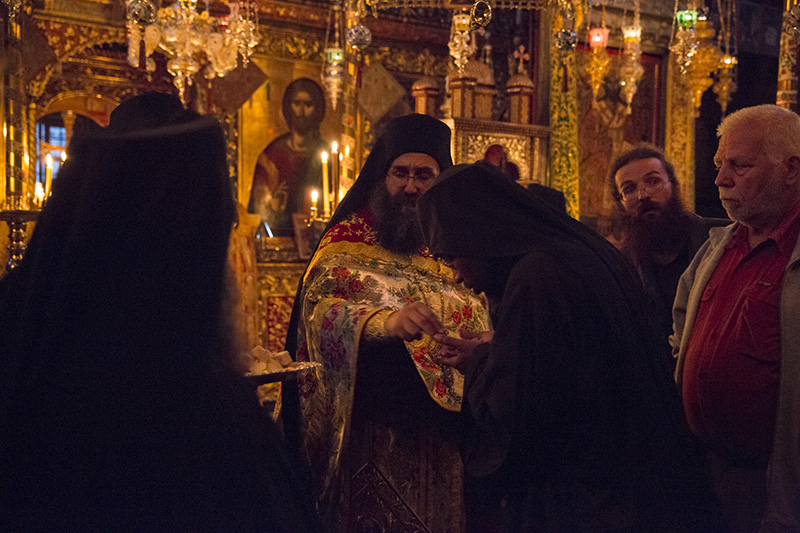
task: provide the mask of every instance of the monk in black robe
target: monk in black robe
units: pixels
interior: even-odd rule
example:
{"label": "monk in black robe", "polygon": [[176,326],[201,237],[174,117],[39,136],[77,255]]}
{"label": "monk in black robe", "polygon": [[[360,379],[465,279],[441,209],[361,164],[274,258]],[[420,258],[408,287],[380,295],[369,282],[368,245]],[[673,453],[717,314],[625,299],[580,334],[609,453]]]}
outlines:
{"label": "monk in black robe", "polygon": [[656,355],[657,341],[642,311],[644,299],[621,255],[606,241],[563,213],[557,212],[485,163],[457,166],[443,173],[418,202],[418,213],[431,252],[452,264],[457,280],[488,297],[495,330],[491,342],[435,335],[435,339],[452,349],[441,357],[465,373],[464,413],[472,419],[463,446],[467,488],[467,518],[471,531],[486,531],[498,526],[507,531],[686,531],[708,527],[707,498],[696,457],[681,427],[681,412],[669,369]]}
{"label": "monk in black robe", "polygon": [[0,530],[11,531],[318,531],[318,526],[310,497],[269,415],[259,405],[254,389],[245,381],[233,324],[227,248],[236,213],[227,169],[224,134],[216,119],[185,110],[175,96],[150,93],[126,101],[112,112],[110,125],[99,133],[72,139],[68,159],[54,182],[53,194],[40,216],[23,260],[0,284]]}

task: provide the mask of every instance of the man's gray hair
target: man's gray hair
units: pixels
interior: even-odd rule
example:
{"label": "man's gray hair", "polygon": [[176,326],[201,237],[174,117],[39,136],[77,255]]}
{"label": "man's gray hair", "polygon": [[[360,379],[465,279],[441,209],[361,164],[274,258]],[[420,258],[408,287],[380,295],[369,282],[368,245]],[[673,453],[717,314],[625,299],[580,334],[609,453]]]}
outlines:
{"label": "man's gray hair", "polygon": [[773,104],[765,104],[741,109],[724,118],[717,130],[717,135],[721,137],[731,131],[741,131],[747,129],[755,129],[763,134],[763,147],[768,157],[774,160],[783,161],[792,156],[800,157],[800,116],[789,110]]}

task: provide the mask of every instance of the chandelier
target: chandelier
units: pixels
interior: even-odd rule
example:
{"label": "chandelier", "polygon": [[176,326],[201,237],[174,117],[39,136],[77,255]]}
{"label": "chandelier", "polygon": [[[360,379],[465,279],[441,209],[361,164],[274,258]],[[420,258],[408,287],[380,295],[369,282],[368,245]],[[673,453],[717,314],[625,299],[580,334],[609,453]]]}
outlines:
{"label": "chandelier", "polygon": [[679,11],[676,0],[674,22],[677,27],[677,32],[673,33],[670,49],[682,80],[692,93],[696,116],[698,116],[703,94],[713,83],[713,89],[724,116],[732,94],[736,89],[736,67],[738,62],[736,56],[736,0],[716,0],[719,20],[719,33],[716,32],[705,7],[698,11],[695,1],[689,3],[688,9]]}
{"label": "chandelier", "polygon": [[593,96],[592,107],[594,107],[599,89],[602,84],[609,67],[610,59],[607,52],[607,47],[610,30],[606,27],[605,18],[606,13],[605,8],[605,2],[602,5],[601,26],[589,29],[589,43],[592,53],[592,55],[586,68],[590,78],[590,84]]}
{"label": "chandelier", "polygon": [[626,104],[626,114],[631,114],[632,110],[631,104],[634,96],[638,89],[638,84],[643,74],[644,70],[641,63],[641,39],[640,6],[639,0],[634,0],[634,19],[632,25],[622,27],[624,47],[619,73],[620,81],[620,92]]}
{"label": "chandelier", "polygon": [[470,57],[476,52],[476,44],[471,38],[470,32],[486,26],[491,21],[492,10],[487,1],[477,0],[471,7],[470,11],[454,11],[451,28],[451,35],[448,47],[457,69],[459,75],[462,74]]}
{"label": "chandelier", "polygon": [[714,41],[715,33],[713,26],[705,15],[699,15],[695,28],[697,40],[697,47],[687,67],[687,84],[693,95],[696,116],[698,116],[703,94],[713,83],[711,76],[717,71],[724,55],[719,49]]}
{"label": "chandelier", "polygon": [[697,50],[697,41],[695,35],[695,28],[698,14],[696,10],[690,9],[677,11],[677,1],[676,4],[676,11],[673,24],[677,25],[677,29],[672,37],[669,49],[675,58],[675,62],[681,75],[685,75],[692,58]]}
{"label": "chandelier", "polygon": [[255,47],[258,43],[258,32],[255,1],[249,0],[233,0],[226,3],[230,11],[228,15],[216,17],[211,16],[208,11],[197,12],[197,0],[179,0],[172,6],[157,9],[151,0],[131,0],[128,6],[127,26],[128,30],[128,62],[135,67],[139,67],[142,41],[147,70],[153,71],[156,65],[150,56],[159,47],[170,57],[166,68],[173,77],[181,99],[185,104],[187,86],[191,85],[193,76],[201,70],[201,66],[205,62],[204,76],[208,79],[223,77],[236,68],[241,54],[243,67],[247,65]]}
{"label": "chandelier", "polygon": [[[326,33],[325,62],[323,67],[322,82],[328,94],[334,112],[337,107],[338,101],[343,91],[345,51],[341,44],[340,38],[341,14],[341,8],[335,4],[332,8],[328,29]],[[332,43],[328,43],[331,22],[334,27],[334,39]]]}
{"label": "chandelier", "polygon": [[462,12],[456,12],[453,16],[451,30],[451,36],[448,45],[450,53],[454,60],[459,75],[463,72],[470,56],[475,52],[475,43],[471,41],[470,35],[469,14]]}
{"label": "chandelier", "polygon": [[735,33],[736,29],[733,23],[736,17],[736,9],[735,0],[729,0],[723,4],[723,0],[717,0],[720,17],[720,28],[718,39],[722,52],[718,66],[717,77],[712,89],[717,96],[717,100],[721,107],[724,116],[727,111],[727,106],[731,98],[731,94],[736,91],[736,66],[738,62],[736,55],[737,50]]}

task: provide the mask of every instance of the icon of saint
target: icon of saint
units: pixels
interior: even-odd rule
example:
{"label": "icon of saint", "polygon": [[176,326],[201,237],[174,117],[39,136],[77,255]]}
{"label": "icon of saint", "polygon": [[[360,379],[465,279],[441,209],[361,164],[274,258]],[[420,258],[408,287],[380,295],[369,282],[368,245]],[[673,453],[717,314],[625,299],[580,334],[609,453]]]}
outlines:
{"label": "icon of saint", "polygon": [[289,130],[269,143],[257,159],[247,212],[259,214],[274,236],[294,236],[292,214],[309,211],[311,188],[322,189],[322,174],[320,153],[326,149],[326,144],[321,140],[320,127],[325,115],[325,95],[319,84],[309,78],[300,78],[291,82],[284,92],[282,107],[282,113]]}

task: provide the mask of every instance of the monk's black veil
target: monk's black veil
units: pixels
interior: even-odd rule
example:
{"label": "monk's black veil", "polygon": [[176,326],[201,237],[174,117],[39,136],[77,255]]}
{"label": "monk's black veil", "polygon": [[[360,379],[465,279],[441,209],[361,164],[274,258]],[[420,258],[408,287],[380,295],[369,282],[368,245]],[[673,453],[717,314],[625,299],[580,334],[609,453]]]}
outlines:
{"label": "monk's black veil", "polygon": [[493,258],[520,256],[532,250],[547,247],[553,250],[568,249],[575,260],[580,260],[581,254],[591,255],[603,264],[615,285],[597,288],[603,295],[602,299],[610,308],[627,310],[632,321],[622,324],[609,324],[609,328],[621,328],[616,338],[629,339],[629,346],[620,346],[620,352],[636,354],[630,361],[644,382],[658,383],[663,397],[674,397],[671,384],[660,375],[663,370],[656,364],[652,328],[641,292],[625,260],[610,243],[578,221],[554,209],[531,194],[523,187],[504,178],[496,169],[484,163],[458,165],[443,173],[418,202],[418,216],[431,253],[446,256],[459,256]]}
{"label": "monk's black veil", "polygon": [[[22,263],[3,280],[0,296],[0,355],[0,455],[15,458],[0,465],[0,522],[18,529],[191,529],[252,530],[266,523],[299,525],[314,513],[294,509],[294,490],[283,483],[289,476],[280,460],[279,437],[234,363],[236,346],[226,314],[228,241],[236,213],[226,160],[226,141],[218,120],[184,110],[177,97],[149,93],[120,104],[104,131],[71,141],[67,160],[53,183],[53,194],[41,213]],[[260,492],[258,505],[247,505],[249,492]]]}
{"label": "monk's black veil", "polygon": [[583,253],[598,259],[605,267],[615,286],[596,287],[602,294],[602,301],[612,308],[629,310],[631,322],[620,324],[609,324],[610,328],[622,328],[616,338],[631,340],[629,346],[620,346],[620,352],[639,354],[630,361],[637,367],[636,375],[652,376],[644,381],[655,381],[666,397],[673,396],[672,385],[664,380],[654,352],[652,324],[639,287],[624,259],[610,243],[578,221],[554,209],[531,194],[523,187],[506,179],[493,167],[482,162],[471,165],[459,165],[441,174],[435,183],[418,201],[418,214],[428,246],[432,253],[442,255],[493,258],[520,256],[532,250],[547,247],[555,251],[568,248],[571,256],[578,261]]}
{"label": "monk's black veil", "polygon": [[[669,368],[658,357],[657,341],[642,293],[623,258],[607,241],[567,215],[556,211],[536,198],[520,185],[508,181],[493,168],[482,163],[471,165],[459,165],[443,173],[418,202],[419,219],[430,250],[435,254],[453,257],[499,258],[521,256],[534,251],[564,261],[564,271],[573,271],[584,277],[582,285],[595,294],[586,295],[586,305],[598,305],[594,310],[582,310],[584,316],[616,317],[605,325],[613,344],[609,352],[620,372],[618,387],[626,390],[634,426],[655,438],[643,438],[644,456],[654,458],[654,476],[672,480],[672,470],[687,470],[676,450],[686,450],[678,399]],[[675,490],[681,476],[676,476],[674,481],[667,481]],[[537,357],[547,357],[547,353],[537,352]],[[520,391],[531,386],[521,383]],[[465,456],[465,463],[469,469],[469,458]]]}

